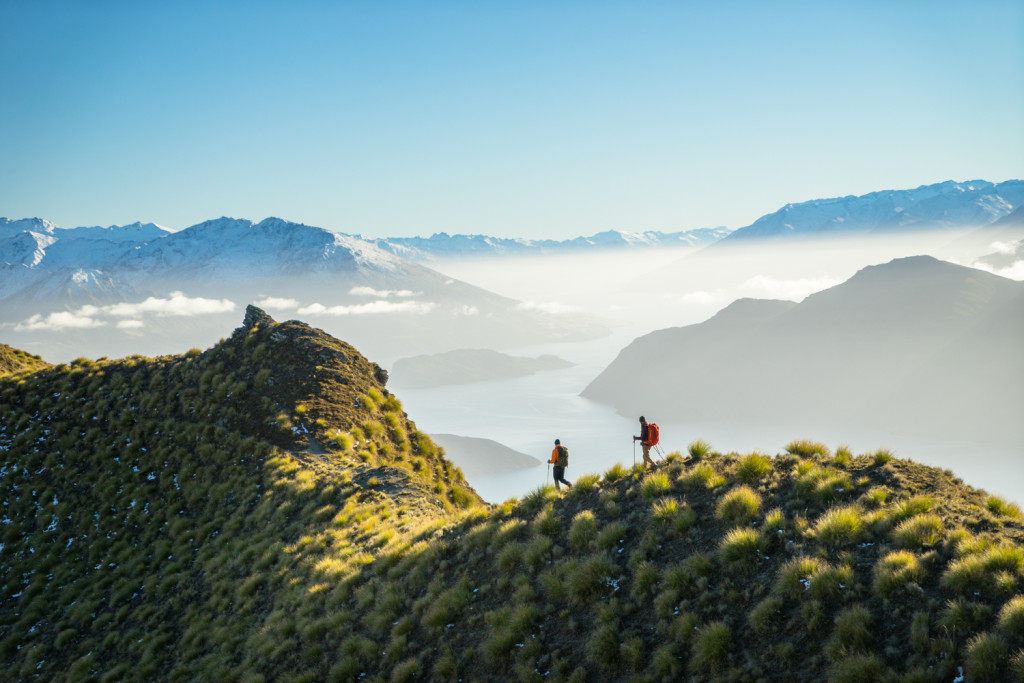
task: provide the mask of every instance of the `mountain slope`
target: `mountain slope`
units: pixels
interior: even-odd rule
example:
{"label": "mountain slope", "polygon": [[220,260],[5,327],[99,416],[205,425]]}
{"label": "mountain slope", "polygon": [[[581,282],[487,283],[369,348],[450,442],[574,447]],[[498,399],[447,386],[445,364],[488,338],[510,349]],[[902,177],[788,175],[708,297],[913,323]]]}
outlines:
{"label": "mountain slope", "polygon": [[1019,508],[964,485],[950,474],[878,453],[857,456],[799,440],[778,457],[722,455],[697,442],[652,472],[615,467],[603,476],[579,476],[563,498],[548,486],[519,501],[484,507],[383,388],[383,373],[349,346],[299,322],[277,323],[250,307],[244,325],[217,347],[180,356],[78,362],[0,381],[0,494],[6,502],[0,533],[0,663],[8,680],[494,680],[804,680],[952,680],[961,670],[972,680],[1007,680],[1024,673],[1024,535]]}
{"label": "mountain slope", "polygon": [[[1024,346],[1020,331],[1008,325],[997,326],[1024,291],[1024,284],[928,257],[913,257],[863,269],[846,282],[808,297],[801,304],[746,303],[743,310],[736,304],[703,324],[657,332],[638,339],[583,391],[583,396],[615,405],[621,413],[670,412],[693,418],[767,421],[799,419],[811,423],[884,427],[937,437],[969,434],[973,439],[1018,446],[1024,444],[1024,427],[1000,418],[1020,403],[1006,403],[1024,381],[1024,360],[1012,349]],[[999,369],[1000,376],[986,396],[983,383],[961,369],[967,359]],[[917,409],[922,397],[911,378],[929,376],[929,409]],[[978,419],[962,425],[938,416],[963,409]],[[721,317],[735,313],[739,319],[731,328],[723,326]],[[967,406],[968,393],[977,402]]]}

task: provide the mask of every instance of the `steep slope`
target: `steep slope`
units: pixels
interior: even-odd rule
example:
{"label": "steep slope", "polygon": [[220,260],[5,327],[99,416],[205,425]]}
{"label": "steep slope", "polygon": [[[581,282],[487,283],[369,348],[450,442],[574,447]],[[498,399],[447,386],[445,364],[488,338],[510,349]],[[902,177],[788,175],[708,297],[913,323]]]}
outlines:
{"label": "steep slope", "polygon": [[[1004,401],[1024,380],[1024,361],[1015,349],[1024,347],[1018,328],[994,323],[1014,314],[1007,309],[1024,293],[1023,284],[977,270],[942,262],[929,257],[913,257],[863,269],[845,283],[813,295],[788,309],[782,304],[734,305],[703,324],[660,331],[638,339],[584,390],[583,396],[612,404],[625,414],[648,412],[675,413],[689,418],[774,421],[799,419],[816,424],[860,424],[940,437],[954,435],[1018,446],[1022,444],[1019,421],[1003,421],[1006,411],[1020,408]],[[1000,370],[990,391],[986,395],[982,381],[964,368],[985,365]],[[911,378],[929,376],[927,409],[919,409],[921,395]],[[952,422],[939,415],[960,411],[977,419],[970,422]],[[724,314],[739,315],[739,322],[728,328],[721,323]]]}
{"label": "steep slope", "polygon": [[[0,485],[4,502],[0,612],[3,670],[18,678],[146,678],[175,676],[224,678],[241,659],[243,648],[281,644],[294,601],[318,582],[343,578],[385,552],[398,531],[431,529],[460,508],[480,501],[429,438],[418,432],[383,386],[387,375],[351,347],[299,322],[279,324],[250,306],[243,327],[212,349],[180,356],[93,362],[84,359],[0,383]],[[211,648],[229,654],[211,669],[202,656]],[[224,639],[212,645],[207,627],[221,632]],[[303,577],[303,590],[293,593],[291,578]],[[277,671],[288,671],[288,657],[281,656]],[[327,548],[333,548],[330,562],[322,562]]]}
{"label": "steep slope", "polygon": [[966,486],[949,473],[892,458],[884,451],[860,456],[797,440],[780,456],[720,454],[698,441],[651,472],[617,466],[601,476],[581,476],[562,498],[550,486],[500,506],[483,507],[383,389],[383,373],[347,345],[299,322],[277,323],[250,307],[243,327],[213,349],[172,357],[76,363],[0,380],[0,493],[5,502],[0,538],[0,662],[7,680],[510,680],[824,680],[1011,680],[1024,674],[1024,536],[1020,508]]}

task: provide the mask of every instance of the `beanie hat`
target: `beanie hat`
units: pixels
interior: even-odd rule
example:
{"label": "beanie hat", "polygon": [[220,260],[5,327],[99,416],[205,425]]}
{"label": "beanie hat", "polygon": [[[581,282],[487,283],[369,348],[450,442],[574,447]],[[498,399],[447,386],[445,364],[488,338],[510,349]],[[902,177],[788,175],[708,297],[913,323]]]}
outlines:
{"label": "beanie hat", "polygon": [[554,445],[560,445],[560,441],[559,439],[555,439],[554,443],[556,444]]}

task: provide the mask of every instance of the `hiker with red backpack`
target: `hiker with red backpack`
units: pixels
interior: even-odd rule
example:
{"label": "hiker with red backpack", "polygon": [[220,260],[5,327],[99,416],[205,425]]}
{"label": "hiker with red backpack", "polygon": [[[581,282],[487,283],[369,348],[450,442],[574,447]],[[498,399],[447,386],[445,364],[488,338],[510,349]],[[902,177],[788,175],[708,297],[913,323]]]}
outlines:
{"label": "hiker with red backpack", "polygon": [[554,464],[553,474],[556,490],[560,490],[560,483],[565,484],[566,488],[572,486],[564,477],[565,469],[568,464],[568,449],[561,445],[559,438],[554,440],[555,446],[548,464]]}
{"label": "hiker with red backpack", "polygon": [[655,467],[655,463],[650,454],[651,448],[657,445],[660,439],[660,430],[657,424],[647,422],[644,416],[640,416],[639,420],[641,427],[641,435],[633,437],[634,442],[639,440],[642,445],[643,461],[645,465],[650,468]]}

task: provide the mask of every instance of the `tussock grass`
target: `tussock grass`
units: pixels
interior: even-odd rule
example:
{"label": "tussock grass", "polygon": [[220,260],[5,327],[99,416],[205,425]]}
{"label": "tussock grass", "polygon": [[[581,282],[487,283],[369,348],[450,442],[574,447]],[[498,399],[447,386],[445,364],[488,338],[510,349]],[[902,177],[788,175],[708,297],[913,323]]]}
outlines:
{"label": "tussock grass", "polygon": [[901,547],[911,549],[918,549],[924,547],[932,547],[942,539],[942,520],[937,514],[919,514],[900,523],[893,532],[893,540]]}
{"label": "tussock grass", "polygon": [[826,458],[831,457],[831,450],[823,443],[807,439],[798,439],[790,442],[786,445],[785,449],[787,453],[807,458],[815,456]]}
{"label": "tussock grass", "polygon": [[1022,516],[1021,508],[1017,504],[1008,502],[997,496],[988,496],[985,502],[987,509],[994,514],[1012,519],[1019,520]]}
{"label": "tussock grass", "polygon": [[668,475],[664,472],[653,472],[647,474],[644,478],[641,487],[641,491],[646,498],[651,499],[664,493],[670,490],[670,483]]}
{"label": "tussock grass", "polygon": [[859,508],[855,506],[846,506],[838,508],[831,508],[819,517],[814,529],[815,537],[823,543],[833,546],[849,545],[857,542],[865,535],[865,524]]}
{"label": "tussock grass", "polygon": [[865,507],[876,509],[885,505],[891,492],[886,486],[878,486],[870,489],[861,496],[860,500]]}
{"label": "tussock grass", "polygon": [[1007,637],[1016,642],[1024,643],[1024,595],[1016,595],[1005,603],[1001,609],[998,616],[998,625],[1000,630]]}
{"label": "tussock grass", "polygon": [[738,527],[729,531],[719,545],[719,552],[724,562],[735,565],[751,565],[755,563],[760,555],[767,549],[766,540],[754,529]]}
{"label": "tussock grass", "polygon": [[569,539],[573,546],[577,548],[584,549],[592,547],[596,542],[598,535],[598,524],[595,516],[593,512],[589,510],[585,510],[578,513],[573,519],[569,531]]}
{"label": "tussock grass", "polygon": [[712,446],[707,442],[703,440],[693,440],[688,446],[688,453],[692,461],[697,462],[709,457],[712,453]]}
{"label": "tussock grass", "polygon": [[1003,592],[1016,588],[1016,576],[1020,574],[1024,563],[1024,551],[1020,547],[1008,545],[999,545],[980,552],[965,555],[951,563],[943,574],[941,581],[945,587],[957,594],[965,594],[996,591]]}
{"label": "tussock grass", "polygon": [[885,680],[886,669],[882,661],[874,654],[867,654],[855,653],[844,657],[835,663],[830,670],[828,680],[837,683],[873,683],[878,681]]}
{"label": "tussock grass", "polygon": [[920,583],[926,574],[917,556],[908,550],[900,550],[891,552],[882,557],[875,566],[874,577],[874,588],[877,593],[887,595],[911,583]]}
{"label": "tussock grass", "polygon": [[797,476],[795,482],[797,492],[803,497],[816,500],[823,503],[831,502],[852,489],[852,484],[848,473],[829,467],[820,467],[812,461],[803,459],[798,465],[796,471]]}
{"label": "tussock grass", "polygon": [[593,474],[585,474],[576,478],[566,495],[571,498],[575,499],[582,498],[598,488],[600,481],[600,476]]}
{"label": "tussock grass", "polygon": [[770,468],[770,461],[768,457],[759,453],[755,452],[742,457],[739,462],[737,468],[737,477],[742,481],[748,483],[753,483],[759,481],[766,475]]}
{"label": "tussock grass", "polygon": [[607,470],[604,475],[604,481],[607,483],[613,483],[622,479],[628,476],[628,470],[622,465],[617,463]]}
{"label": "tussock grass", "polygon": [[725,484],[725,478],[717,472],[715,468],[709,464],[699,464],[691,469],[680,478],[680,483],[686,488],[692,489],[697,488],[713,489]]}
{"label": "tussock grass", "polygon": [[871,453],[870,456],[874,465],[879,466],[884,465],[892,461],[894,456],[890,450],[886,449],[878,449]]}
{"label": "tussock grass", "polygon": [[651,517],[657,523],[665,525],[671,524],[686,508],[685,503],[681,504],[678,499],[672,498],[661,498],[652,505]]}
{"label": "tussock grass", "polygon": [[853,454],[848,446],[843,445],[836,448],[836,450],[830,464],[836,467],[849,467],[853,460]]}
{"label": "tussock grass", "polygon": [[777,596],[769,596],[757,604],[751,611],[749,615],[748,621],[750,625],[754,630],[763,635],[769,634],[778,626],[782,614],[783,602],[781,598]]}
{"label": "tussock grass", "polygon": [[890,517],[893,522],[897,523],[914,516],[930,511],[934,506],[934,500],[931,496],[925,495],[918,495],[898,502],[891,510]]}
{"label": "tussock grass", "polygon": [[789,559],[777,572],[773,590],[780,595],[793,598],[801,598],[806,591],[810,589],[811,579],[827,567],[827,563],[818,558],[805,556]]}
{"label": "tussock grass", "polygon": [[728,524],[747,524],[757,517],[760,508],[761,498],[753,489],[745,485],[741,485],[727,492],[721,499],[716,507],[716,516]]}
{"label": "tussock grass", "polygon": [[1008,647],[1002,636],[997,633],[982,633],[971,638],[967,645],[966,652],[965,672],[968,680],[985,681],[999,680],[1008,655]]}
{"label": "tussock grass", "polygon": [[984,626],[990,622],[992,615],[992,609],[989,605],[977,602],[960,597],[946,602],[945,607],[939,616],[939,625],[957,636],[980,630]]}
{"label": "tussock grass", "polygon": [[785,514],[781,509],[776,507],[771,510],[765,515],[763,527],[766,533],[778,533],[784,531],[787,525]]}
{"label": "tussock grass", "polygon": [[855,651],[866,652],[873,641],[872,628],[872,618],[870,610],[860,604],[845,609],[836,616],[834,621],[835,625],[829,648],[830,657],[834,660],[841,659],[844,654]]}
{"label": "tussock grass", "polygon": [[732,646],[732,634],[727,624],[717,621],[700,628],[692,643],[692,655],[690,663],[692,669],[699,672],[717,672],[722,670],[726,667]]}

